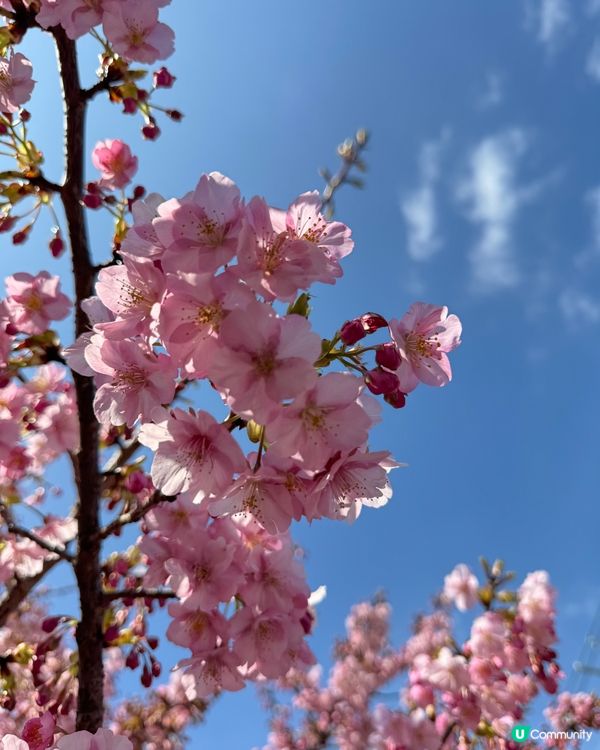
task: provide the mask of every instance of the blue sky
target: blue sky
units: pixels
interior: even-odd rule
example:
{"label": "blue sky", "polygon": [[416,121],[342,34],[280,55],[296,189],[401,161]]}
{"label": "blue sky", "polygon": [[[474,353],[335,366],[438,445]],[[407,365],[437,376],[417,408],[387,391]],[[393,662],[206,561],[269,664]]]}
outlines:
{"label": "blue sky", "polygon": [[[141,142],[137,122],[98,100],[89,123],[88,141],[117,136],[128,140],[141,162],[139,182],[169,197],[187,192],[203,171],[220,170],[237,181],[245,195],[260,194],[282,207],[301,191],[323,187],[316,169],[335,165],[335,145],[359,127],[371,129],[366,189],[341,192],[336,215],[352,227],[357,247],[345,264],[346,277],[333,289],[318,289],[313,324],[326,336],[346,319],[371,309],[395,318],[416,298],[448,306],[464,320],[463,346],[453,356],[455,379],[446,389],[418,389],[403,412],[388,411],[372,437],[374,448],[388,448],[409,467],[394,472],[394,498],[384,510],[365,512],[354,526],[325,522],[295,528],[295,538],[306,550],[310,583],[329,587],[312,645],[324,661],[352,603],[384,588],[394,607],[394,637],[406,635],[412,614],[425,606],[445,575],[458,561],[475,566],[479,555],[502,558],[520,575],[545,567],[559,590],[562,666],[568,671],[579,653],[600,597],[599,431],[600,300],[600,3],[581,0],[374,2],[305,0],[300,6],[265,0],[257,3],[175,0],[164,16],[177,32],[177,52],[168,64],[179,80],[163,99],[186,113],[181,125],[165,123],[157,143]],[[253,689],[219,700],[205,725],[194,732],[192,745],[244,750],[263,743],[266,731]],[[60,110],[49,41],[33,34],[26,44],[39,83],[32,102],[32,133],[46,151],[48,175],[59,176]],[[2,272],[50,266],[42,233],[24,249],[15,250],[2,235]],[[107,254],[105,224],[94,217],[93,240],[98,259]],[[85,78],[92,81],[93,47],[86,43]],[[69,481],[58,469],[57,482]]]}

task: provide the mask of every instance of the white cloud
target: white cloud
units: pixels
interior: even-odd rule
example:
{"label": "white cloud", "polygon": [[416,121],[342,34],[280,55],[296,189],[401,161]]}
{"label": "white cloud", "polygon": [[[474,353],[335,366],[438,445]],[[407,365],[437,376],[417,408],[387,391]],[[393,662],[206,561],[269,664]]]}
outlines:
{"label": "white cloud", "polygon": [[441,154],[449,136],[448,131],[444,131],[438,140],[426,142],[421,148],[419,162],[420,185],[414,190],[406,194],[401,201],[401,210],[407,226],[408,253],[414,261],[425,261],[432,257],[441,247],[441,240],[438,230],[437,203],[435,192],[435,188],[439,178]]}
{"label": "white cloud", "polygon": [[472,278],[476,291],[489,291],[516,286],[520,280],[520,273],[514,253],[512,233],[515,221],[522,205],[536,193],[538,188],[525,188],[517,184],[517,172],[520,160],[527,148],[527,140],[523,131],[517,127],[482,140],[471,152],[466,177],[458,186],[457,197],[466,204],[467,216],[475,224],[481,228],[480,238],[470,255]]}
{"label": "white cloud", "polygon": [[596,82],[600,82],[600,37],[596,37],[588,55],[586,62],[586,71]]}
{"label": "white cloud", "polygon": [[568,0],[529,0],[527,7],[527,16],[528,24],[534,31],[539,41],[550,50],[554,49],[557,43],[570,24],[570,6]]}
{"label": "white cloud", "polygon": [[587,192],[585,199],[590,212],[592,240],[594,250],[600,251],[600,185]]}
{"label": "white cloud", "polygon": [[559,299],[559,305],[562,313],[568,322],[580,324],[581,322],[590,323],[595,323],[600,322],[600,301],[593,298],[586,293],[571,287],[563,291]]}
{"label": "white cloud", "polygon": [[490,71],[487,75],[485,84],[485,88],[478,101],[478,106],[482,109],[488,109],[497,106],[503,101],[504,95],[504,84],[502,76],[496,72]]}

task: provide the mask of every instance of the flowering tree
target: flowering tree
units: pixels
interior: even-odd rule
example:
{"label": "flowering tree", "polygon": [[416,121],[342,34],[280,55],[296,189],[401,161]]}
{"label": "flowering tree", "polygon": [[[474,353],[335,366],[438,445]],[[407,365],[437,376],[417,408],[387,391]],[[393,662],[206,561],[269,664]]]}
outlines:
{"label": "flowering tree", "polygon": [[[445,579],[442,593],[436,598],[434,612],[417,617],[410,639],[398,649],[389,642],[390,605],[381,598],[354,606],[346,622],[347,637],[335,645],[334,662],[327,683],[322,687],[320,666],[308,670],[292,669],[264,695],[272,716],[270,738],[265,750],[318,750],[334,746],[346,750],[429,750],[487,748],[515,750],[520,747],[578,748],[600,725],[600,698],[592,694],[561,692],[545,712],[548,726],[528,732],[526,711],[540,693],[556,694],[562,674],[556,660],[555,595],[545,571],[530,573],[516,591],[506,588],[513,575],[505,573],[499,560],[491,566],[483,560],[485,578],[482,584],[465,564],[458,565]],[[462,643],[452,630],[451,605],[463,613],[477,605],[483,610],[473,619],[467,639]],[[281,690],[293,693],[292,705],[281,696]]]}
{"label": "flowering tree", "polygon": [[[139,163],[127,143],[107,138],[90,151],[97,178],[85,183],[85,114],[97,95],[106,95],[127,114],[141,116],[143,137],[157,139],[159,112],[177,122],[181,113],[155,104],[155,92],[173,85],[175,78],[164,66],[154,70],[146,88],[147,67],[172,54],[174,33],[159,17],[168,0],[0,0],[0,140],[4,157],[12,160],[0,174],[0,228],[17,246],[28,241],[39,216],[48,211],[56,225],[49,243],[51,257],[71,253],[74,296],[71,300],[52,271],[14,273],[5,280],[6,294],[0,305],[0,493],[1,497],[0,632],[1,745],[4,750],[178,748],[186,725],[200,717],[210,697],[259,679],[280,677],[315,661],[304,638],[313,625],[308,586],[288,532],[292,520],[357,519],[362,507],[382,507],[392,495],[387,473],[397,465],[386,450],[370,450],[369,429],[380,417],[376,395],[398,409],[419,382],[442,387],[452,378],[447,354],[460,342],[461,324],[446,308],[417,302],[399,320],[368,312],[346,323],[324,340],[310,327],[309,289],[316,283],[334,284],[341,277],[343,260],[353,249],[350,228],[330,217],[334,192],[360,162],[365,132],[340,147],[341,169],[329,179],[324,195],[306,191],[280,211],[258,196],[245,200],[232,180],[216,172],[203,175],[184,197],[167,199],[131,184]],[[65,110],[65,175],[57,182],[43,172],[43,156],[31,138],[27,104],[34,86],[31,62],[16,48],[41,31],[52,36],[56,49]],[[158,639],[148,633],[148,616],[156,606],[168,606],[167,639],[190,650],[167,684],[152,687],[162,668],[155,651]],[[65,614],[39,599],[36,589],[57,566],[71,569],[79,591],[79,611]],[[65,455],[73,469],[73,508],[59,516],[44,482],[46,467]],[[85,213],[104,210],[114,216],[114,232],[99,263],[91,257]],[[77,39],[90,34],[99,43],[101,66],[96,84],[83,89],[78,72]],[[139,672],[146,698],[114,703],[114,676],[123,666]],[[139,530],[137,544],[109,553],[128,526]],[[52,325],[73,316],[75,335],[61,342]],[[211,413],[202,408],[211,388],[223,405]],[[364,338],[380,330],[380,343],[365,345]],[[184,390],[194,409],[177,404]]]}

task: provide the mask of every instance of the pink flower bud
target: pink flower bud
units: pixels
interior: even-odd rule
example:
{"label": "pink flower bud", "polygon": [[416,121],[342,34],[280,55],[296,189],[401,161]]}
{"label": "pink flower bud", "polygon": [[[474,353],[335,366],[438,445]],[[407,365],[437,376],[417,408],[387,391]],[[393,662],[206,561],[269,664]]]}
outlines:
{"label": "pink flower bud", "polygon": [[343,343],[348,346],[352,345],[361,339],[365,337],[366,333],[359,319],[355,319],[344,323],[340,330],[340,337]]}
{"label": "pink flower bud", "polygon": [[388,394],[392,393],[399,388],[399,379],[395,374],[379,368],[375,368],[367,373],[365,376],[365,381],[370,391],[375,395]]}
{"label": "pink flower bud", "polygon": [[378,365],[390,370],[397,370],[401,363],[401,357],[395,344],[390,342],[382,345],[377,348],[375,358]]}
{"label": "pink flower bud", "polygon": [[53,617],[49,617],[44,619],[42,623],[42,630],[46,633],[50,633],[54,631],[61,621],[62,618],[57,616]]}

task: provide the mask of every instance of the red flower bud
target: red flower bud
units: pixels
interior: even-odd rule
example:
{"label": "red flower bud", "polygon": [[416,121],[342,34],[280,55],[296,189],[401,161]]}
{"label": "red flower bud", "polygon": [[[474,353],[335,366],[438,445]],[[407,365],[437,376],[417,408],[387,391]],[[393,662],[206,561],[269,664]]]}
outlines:
{"label": "red flower bud", "polygon": [[14,245],[23,244],[27,240],[28,236],[28,230],[21,230],[12,235],[12,241]]}
{"label": "red flower bud", "polygon": [[61,617],[53,616],[55,617],[51,617],[45,618],[42,622],[42,630],[46,633],[50,633],[54,631],[61,621]]}
{"label": "red flower bud", "polygon": [[359,319],[355,319],[344,323],[340,330],[340,337],[343,343],[348,346],[352,345],[361,339],[365,337],[366,333]]}
{"label": "red flower bud", "polygon": [[167,110],[166,113],[168,117],[172,120],[176,122],[180,122],[183,118],[183,114],[178,110],[171,109],[173,110]]}
{"label": "red flower bud", "polygon": [[155,140],[159,137],[160,133],[160,129],[158,127],[155,123],[150,123],[142,128],[142,133],[144,138],[148,140]]}
{"label": "red flower bud", "polygon": [[138,105],[137,100],[128,96],[127,98],[123,99],[123,113],[128,114],[133,114],[137,111]]}
{"label": "red flower bud", "polygon": [[125,663],[128,668],[133,670],[137,668],[139,664],[139,656],[136,650],[132,649],[126,658]]}
{"label": "red flower bud", "polygon": [[168,88],[172,87],[176,77],[171,74],[169,70],[165,67],[161,67],[160,69],[154,72],[153,77],[154,86],[157,88]]}
{"label": "red flower bud", "polygon": [[159,643],[159,639],[155,636],[148,636],[147,639],[148,646],[153,650],[157,648]]}
{"label": "red flower bud", "polygon": [[50,241],[49,246],[51,253],[54,258],[60,257],[64,251],[65,248],[65,244],[61,237],[57,235]]}
{"label": "red flower bud", "polygon": [[387,320],[378,314],[369,312],[360,317],[360,321],[366,333],[370,334],[380,328],[388,326]]}
{"label": "red flower bud", "polygon": [[375,395],[388,394],[394,392],[399,386],[399,379],[395,374],[379,368],[375,368],[367,373],[365,376],[365,381],[370,391]]}
{"label": "red flower bud", "polygon": [[397,370],[401,363],[401,357],[395,344],[390,342],[382,345],[377,348],[375,358],[378,365],[390,370]]}
{"label": "red flower bud", "polygon": [[82,201],[87,208],[94,209],[98,209],[102,204],[102,198],[98,195],[91,194],[87,194],[83,197]]}
{"label": "red flower bud", "polygon": [[139,185],[135,186],[133,192],[133,196],[134,200],[136,200],[141,198],[145,195],[146,191],[147,190],[143,187],[144,186]]}
{"label": "red flower bud", "polygon": [[390,393],[384,395],[384,400],[394,408],[400,409],[404,407],[406,402],[406,395],[399,389],[398,389]]}

